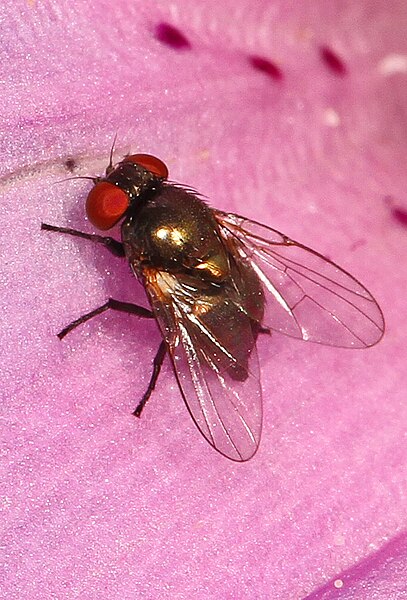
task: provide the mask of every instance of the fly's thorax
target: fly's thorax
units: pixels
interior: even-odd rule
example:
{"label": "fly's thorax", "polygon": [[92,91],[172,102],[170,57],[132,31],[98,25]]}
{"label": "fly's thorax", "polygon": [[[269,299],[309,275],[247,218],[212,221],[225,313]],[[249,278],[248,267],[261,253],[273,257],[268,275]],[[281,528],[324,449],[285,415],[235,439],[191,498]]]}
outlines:
{"label": "fly's thorax", "polygon": [[116,166],[106,177],[104,180],[118,187],[128,195],[130,202],[133,202],[149,193],[153,193],[158,189],[161,184],[162,179],[137,164],[123,161]]}
{"label": "fly's thorax", "polygon": [[229,276],[229,265],[227,253],[221,239],[216,221],[211,210],[202,200],[182,189],[171,185],[163,185],[145,201],[136,207],[123,224],[122,235],[128,258],[133,265],[142,263],[160,270],[176,273],[186,272],[194,276],[208,281],[221,282]]}

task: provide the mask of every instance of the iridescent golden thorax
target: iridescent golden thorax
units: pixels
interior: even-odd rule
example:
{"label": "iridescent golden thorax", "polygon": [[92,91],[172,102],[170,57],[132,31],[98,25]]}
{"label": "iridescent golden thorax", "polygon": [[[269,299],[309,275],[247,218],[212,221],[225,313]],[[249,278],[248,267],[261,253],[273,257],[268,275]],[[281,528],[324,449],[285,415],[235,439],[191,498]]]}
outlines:
{"label": "iridescent golden thorax", "polygon": [[123,239],[128,257],[136,273],[142,267],[148,266],[174,273],[186,272],[206,281],[221,282],[229,277],[230,269],[226,251],[220,237],[217,224],[210,209],[200,199],[184,190],[176,188],[176,195],[173,188],[164,187],[136,211],[134,216],[127,219],[123,225]]}

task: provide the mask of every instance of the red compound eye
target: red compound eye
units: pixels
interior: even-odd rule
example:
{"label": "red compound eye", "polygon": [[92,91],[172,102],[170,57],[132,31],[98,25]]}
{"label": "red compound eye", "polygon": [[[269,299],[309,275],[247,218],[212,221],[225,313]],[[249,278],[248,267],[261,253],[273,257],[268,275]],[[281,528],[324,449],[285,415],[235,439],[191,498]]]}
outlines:
{"label": "red compound eye", "polygon": [[154,156],[147,154],[134,154],[126,157],[123,162],[130,162],[141,165],[144,168],[154,174],[164,179],[168,179],[168,168],[161,160]]}
{"label": "red compound eye", "polygon": [[86,202],[86,213],[91,223],[100,230],[107,230],[113,227],[123,216],[129,205],[129,199],[126,193],[118,187],[108,182],[99,182],[93,187],[88,196]]}

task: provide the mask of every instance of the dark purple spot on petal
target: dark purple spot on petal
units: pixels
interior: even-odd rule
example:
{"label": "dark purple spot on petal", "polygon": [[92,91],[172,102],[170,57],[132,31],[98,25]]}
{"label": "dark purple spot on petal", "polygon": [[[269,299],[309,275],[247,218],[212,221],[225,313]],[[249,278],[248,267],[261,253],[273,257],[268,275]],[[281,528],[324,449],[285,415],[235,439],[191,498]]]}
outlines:
{"label": "dark purple spot on petal", "polygon": [[276,80],[280,80],[283,78],[283,74],[279,67],[277,67],[274,63],[267,59],[262,57],[252,55],[254,56],[249,56],[249,61],[253,68],[263,73]]}
{"label": "dark purple spot on petal", "polygon": [[72,157],[68,157],[65,161],[65,163],[64,163],[66,168],[69,172],[73,173],[77,165],[76,166],[76,162]]}
{"label": "dark purple spot on petal", "polygon": [[155,34],[157,39],[161,42],[175,49],[179,50],[190,49],[191,45],[189,41],[180,30],[173,26],[167,23],[161,23],[157,25]]}
{"label": "dark purple spot on petal", "polygon": [[328,47],[326,46],[321,46],[319,50],[321,58],[328,68],[333,72],[338,75],[344,76],[343,75],[347,74],[347,68],[345,64],[340,57]]}
{"label": "dark purple spot on petal", "polygon": [[396,207],[392,207],[391,209],[391,213],[394,219],[400,224],[405,227],[407,227],[407,210],[400,208]]}

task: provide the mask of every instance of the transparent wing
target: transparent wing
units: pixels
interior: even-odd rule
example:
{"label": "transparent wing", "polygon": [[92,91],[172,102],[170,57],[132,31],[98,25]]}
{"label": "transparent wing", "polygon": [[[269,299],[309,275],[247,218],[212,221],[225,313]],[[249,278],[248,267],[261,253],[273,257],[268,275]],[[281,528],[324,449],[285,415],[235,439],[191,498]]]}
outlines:
{"label": "transparent wing", "polygon": [[[180,389],[191,416],[202,434],[213,447],[223,455],[235,461],[246,461],[253,456],[259,445],[262,423],[262,404],[258,362],[251,320],[225,296],[218,299],[217,309],[211,310],[211,304],[205,303],[202,292],[183,285],[178,277],[165,273],[156,273],[147,277],[145,285],[156,317],[167,345]],[[229,310],[231,306],[239,319],[234,323]]]}
{"label": "transparent wing", "polygon": [[330,260],[279,232],[256,222],[234,214],[214,211],[221,229],[222,235],[231,252],[244,261],[248,261],[262,283],[266,294],[266,305],[262,325],[286,335],[318,343],[340,347],[365,348],[376,344],[381,338],[384,332],[384,319],[380,308],[370,292],[351,275]]}

